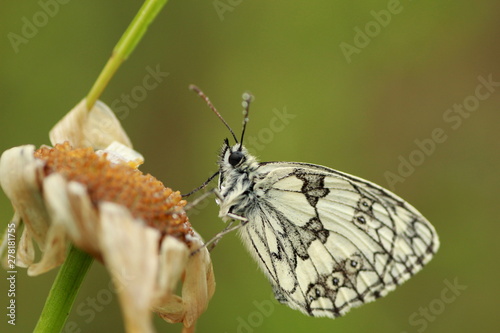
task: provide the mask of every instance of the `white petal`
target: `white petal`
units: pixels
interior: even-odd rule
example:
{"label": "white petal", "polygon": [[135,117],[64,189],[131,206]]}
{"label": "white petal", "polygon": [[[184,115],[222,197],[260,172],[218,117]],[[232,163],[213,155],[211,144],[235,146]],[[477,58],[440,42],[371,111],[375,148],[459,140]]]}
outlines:
{"label": "white petal", "polygon": [[[20,236],[19,228],[21,220],[19,214],[15,213],[13,217],[7,226],[3,234],[2,241],[0,247],[0,256],[2,260],[2,265],[6,270],[10,270],[9,263],[9,259],[13,259],[8,257],[8,249],[12,246],[12,242],[9,247],[9,241],[13,242],[14,246],[19,243],[18,237]],[[16,258],[16,265],[20,267],[27,267],[25,266],[21,266],[18,262],[18,258]],[[18,257],[19,253],[19,249],[17,249],[16,254]]]}
{"label": "white petal", "polygon": [[66,257],[66,252],[68,245],[68,240],[66,235],[66,231],[63,225],[59,224],[53,224],[50,228],[47,234],[47,245],[45,250],[42,255],[40,262],[36,263],[30,265],[27,272],[29,276],[35,276],[46,272],[62,264]]}
{"label": "white petal", "polygon": [[185,316],[186,312],[185,306],[182,298],[176,295],[170,295],[170,297],[164,299],[160,307],[154,307],[153,310],[158,313],[161,318],[170,323],[178,323],[182,322]]}
{"label": "white petal", "polygon": [[[213,274],[213,270],[208,250],[204,247],[195,254],[191,256],[188,262],[185,275],[186,277],[183,284],[182,292],[182,296],[186,309],[186,314],[183,322],[186,327],[191,327],[202,313],[206,310],[208,303],[214,292],[215,286],[215,282]],[[192,251],[200,248],[203,244],[200,240],[192,242],[191,249]]]}
{"label": "white petal", "polygon": [[178,296],[171,296],[164,299],[161,305],[153,308],[162,318],[168,322],[173,323],[183,322],[184,326],[184,331],[192,330],[196,321],[205,310],[215,290],[215,283],[212,266],[208,250],[205,247],[201,248],[203,244],[200,236],[196,234],[195,237],[191,237],[190,252],[197,251],[195,255],[190,254],[184,275],[185,276],[182,289],[182,298]]}
{"label": "white petal", "polygon": [[132,147],[131,141],[121,126],[119,121],[109,107],[98,100],[89,112],[86,106],[86,99],[84,99],[59,121],[52,129],[49,134],[50,139],[52,144],[61,143],[68,140],[74,148],[89,147],[96,149],[103,149],[114,141],[119,142],[127,146]]}
{"label": "white petal", "polygon": [[95,257],[100,258],[100,248],[98,242],[98,238],[97,231],[99,227],[99,219],[96,208],[93,205],[90,199],[86,186],[80,183],[74,181],[70,181],[67,187],[69,201],[73,211],[74,219],[66,221],[66,226],[72,241],[75,245],[89,253]]}
{"label": "white petal", "polygon": [[38,177],[41,177],[39,173],[43,166],[43,162],[33,157],[34,146],[30,145],[15,147],[5,151],[0,158],[0,184],[12,203],[16,212],[20,214],[25,227],[29,229],[31,235],[43,251],[44,248],[46,236],[50,223],[49,218],[44,205],[39,184]]}
{"label": "white petal", "polygon": [[31,265],[28,270],[28,275],[36,275],[41,274],[53,268],[58,266],[64,261],[68,244],[67,239],[66,224],[74,224],[74,217],[67,193],[67,181],[59,174],[55,173],[46,177],[43,181],[43,194],[45,201],[47,210],[51,219],[51,224],[47,234],[47,243],[39,263]]}
{"label": "white petal", "polygon": [[129,165],[134,168],[136,168],[144,163],[144,159],[142,155],[133,149],[118,142],[115,141],[103,150],[96,151],[96,155],[103,155],[105,152],[107,155],[107,159],[112,162],[118,164],[125,163]]}
{"label": "white petal", "polygon": [[157,230],[148,227],[133,218],[125,207],[112,203],[102,203],[99,207],[101,219],[101,229],[99,233],[101,249],[104,261],[111,274],[119,292],[119,296],[128,332],[153,332],[150,308],[154,295],[154,290],[158,269],[158,250],[160,234]]}
{"label": "white petal", "polygon": [[101,258],[97,232],[99,224],[99,219],[96,209],[91,202],[86,186],[78,182],[72,181],[68,182],[59,174],[51,174],[43,181],[44,196],[49,213],[52,221],[52,225],[63,225],[71,241],[78,247],[98,258]]}
{"label": "white petal", "polygon": [[57,173],[53,173],[46,177],[43,182],[43,192],[47,210],[51,218],[52,224],[67,224],[73,225],[75,224],[73,210],[69,201],[67,187],[68,183],[63,176]]}
{"label": "white petal", "polygon": [[163,302],[171,297],[172,292],[178,283],[187,263],[189,255],[189,250],[185,243],[182,242],[171,236],[167,236],[162,241],[159,260],[159,268],[157,289],[155,291],[157,298],[157,303],[161,307]]}
{"label": "white petal", "polygon": [[16,265],[20,267],[24,267],[25,268],[30,266],[34,262],[35,256],[35,250],[33,244],[33,240],[31,236],[29,228],[24,228],[21,237],[20,242],[17,249],[16,257]]}

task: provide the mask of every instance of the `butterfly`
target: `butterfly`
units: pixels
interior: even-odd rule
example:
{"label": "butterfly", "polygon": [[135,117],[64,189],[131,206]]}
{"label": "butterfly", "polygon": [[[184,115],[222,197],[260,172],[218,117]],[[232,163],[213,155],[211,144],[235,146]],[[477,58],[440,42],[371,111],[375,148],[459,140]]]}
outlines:
{"label": "butterfly", "polygon": [[225,139],[219,157],[219,171],[197,189],[202,188],[218,175],[217,202],[220,206],[219,217],[230,222],[227,228],[210,241],[216,243],[224,234],[237,229],[245,245],[269,280],[277,300],[310,316],[335,318],[343,315],[351,309],[382,297],[415,274],[433,257],[439,246],[438,236],[433,226],[410,204],[384,188],[365,180],[327,167],[307,163],[289,162],[258,162],[243,145],[243,141],[252,95],[244,94],[244,117],[242,135],[239,141],[204,93],[195,86],[191,86],[208,104],[230,131],[236,143],[232,145]]}

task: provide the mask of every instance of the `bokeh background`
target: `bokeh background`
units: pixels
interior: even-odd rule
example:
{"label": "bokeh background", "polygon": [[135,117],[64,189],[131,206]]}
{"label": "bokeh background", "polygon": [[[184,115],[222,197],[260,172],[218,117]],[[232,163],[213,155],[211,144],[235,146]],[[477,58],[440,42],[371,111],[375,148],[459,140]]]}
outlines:
{"label": "bokeh background", "polygon": [[[136,148],[147,160],[141,169],[152,174],[174,189],[186,192],[202,183],[215,169],[218,148],[229,133],[196,95],[188,90],[189,83],[198,84],[239,134],[241,124],[241,93],[251,91],[255,96],[248,129],[248,143],[261,160],[303,161],[329,166],[389,187],[388,174],[398,174],[402,158],[419,162],[394,185],[395,192],[413,204],[435,225],[442,243],[440,251],[424,270],[387,297],[353,311],[341,319],[310,318],[272,301],[271,287],[235,235],[227,235],[211,254],[218,287],[206,313],[200,319],[197,332],[208,332],[494,332],[498,330],[499,289],[499,221],[498,217],[500,86],[493,84],[488,96],[474,106],[475,94],[481,77],[500,83],[499,1],[365,1],[184,1],[170,0],[135,51],[113,79],[101,99],[114,107]],[[57,1],[1,1],[0,19],[0,151],[23,144],[48,144],[48,130],[89,91],[115,44],[140,6],[142,1],[71,1],[51,8],[53,15],[44,20],[42,3],[59,3]],[[103,290],[109,290],[109,276],[101,264],[95,262],[83,285],[69,320],[76,323],[79,332],[121,332],[123,328],[117,297],[103,298]],[[15,328],[6,324],[7,284],[2,270],[0,284],[0,332],[30,332],[34,326],[57,271],[30,278],[22,268],[17,276],[17,319]],[[217,206],[211,199],[190,215],[193,226],[207,239],[225,227],[217,217]],[[414,140],[426,141],[437,128],[447,137],[424,156]],[[137,95],[150,68],[166,73],[146,95]],[[0,191],[0,222],[5,226],[13,212],[7,197]],[[158,332],[180,332],[181,327],[154,318]],[[90,316],[88,300],[100,296],[97,309]],[[470,102],[461,116],[447,109]],[[291,115],[275,127],[277,114]],[[28,22],[40,25],[34,31],[24,27]],[[363,38],[359,32],[367,29],[371,37]],[[458,284],[460,289],[451,290],[449,285]],[[130,94],[130,105],[122,98]]]}

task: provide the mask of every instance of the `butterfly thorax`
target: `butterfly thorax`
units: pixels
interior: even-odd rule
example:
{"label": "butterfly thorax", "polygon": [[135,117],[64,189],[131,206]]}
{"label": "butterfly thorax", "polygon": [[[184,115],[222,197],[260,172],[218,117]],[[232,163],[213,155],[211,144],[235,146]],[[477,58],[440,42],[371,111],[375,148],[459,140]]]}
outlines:
{"label": "butterfly thorax", "polygon": [[259,165],[255,158],[249,154],[246,148],[237,144],[231,147],[226,142],[222,148],[219,160],[219,182],[218,186],[220,195],[223,199],[217,201],[220,207],[219,216],[224,220],[229,220],[228,213],[235,214],[241,216],[245,216],[247,212],[255,207],[256,194],[254,193],[253,188]]}

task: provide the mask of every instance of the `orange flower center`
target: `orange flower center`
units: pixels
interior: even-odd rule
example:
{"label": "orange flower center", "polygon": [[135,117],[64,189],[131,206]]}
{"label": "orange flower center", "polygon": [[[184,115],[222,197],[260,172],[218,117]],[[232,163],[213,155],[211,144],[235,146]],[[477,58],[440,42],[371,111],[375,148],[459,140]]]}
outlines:
{"label": "orange flower center", "polygon": [[57,144],[54,148],[43,147],[35,151],[34,156],[45,162],[44,170],[45,176],[54,173],[59,173],[69,181],[76,181],[86,186],[90,199],[96,208],[99,202],[106,201],[116,203],[128,208],[133,217],[142,219],[148,225],[159,230],[163,235],[171,235],[187,243],[186,235],[193,235],[193,231],[183,208],[186,203],[178,191],[175,192],[163,185],[163,183],[149,174],[145,175],[140,171],[126,164],[115,164],[106,159],[105,154],[100,156],[96,154],[92,148],[81,148],[73,149],[68,142]]}

